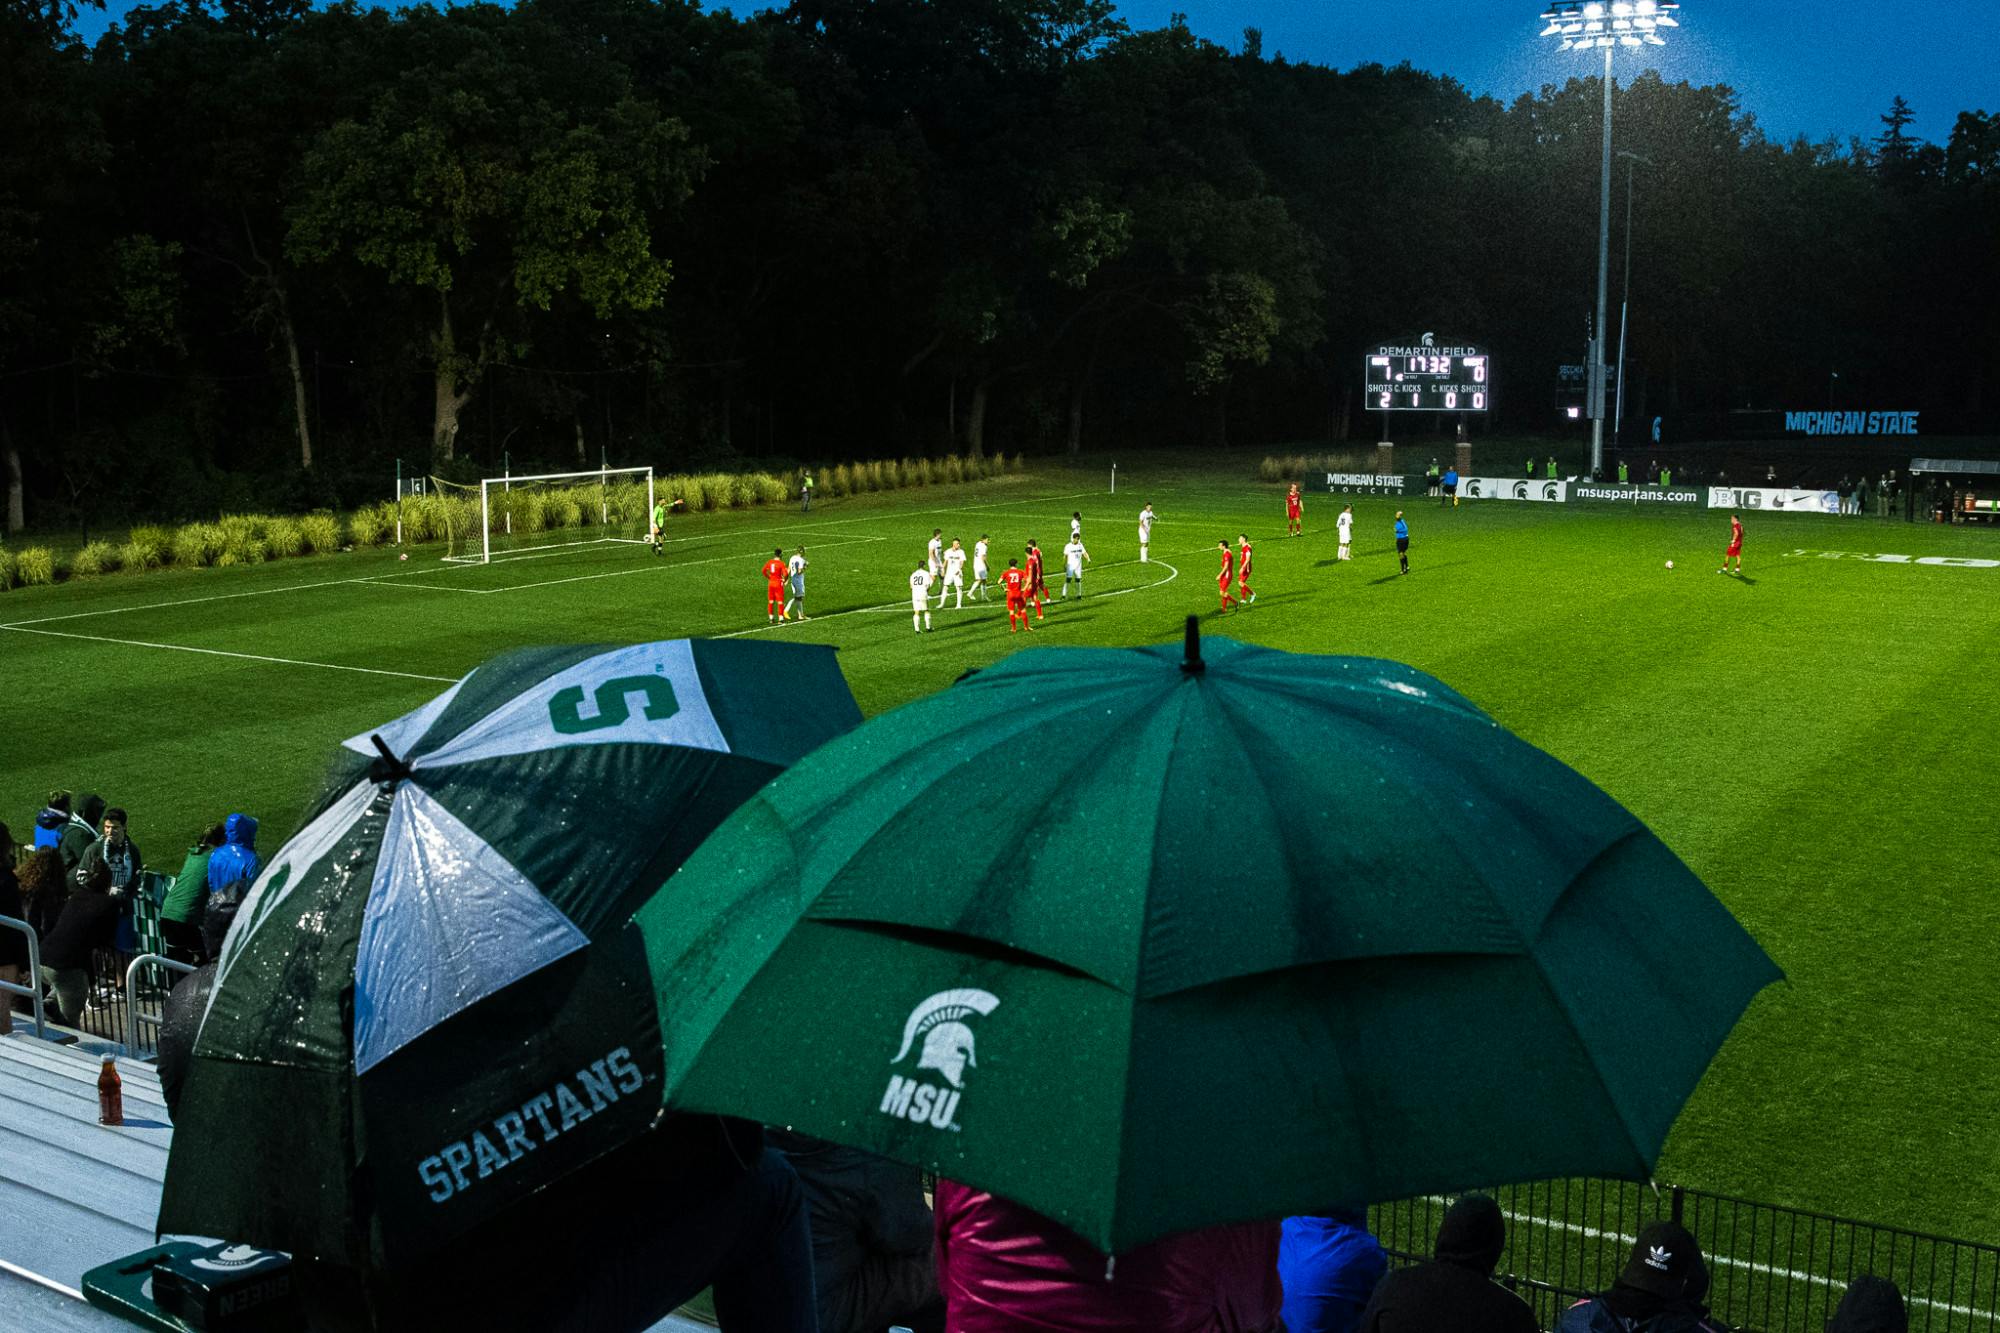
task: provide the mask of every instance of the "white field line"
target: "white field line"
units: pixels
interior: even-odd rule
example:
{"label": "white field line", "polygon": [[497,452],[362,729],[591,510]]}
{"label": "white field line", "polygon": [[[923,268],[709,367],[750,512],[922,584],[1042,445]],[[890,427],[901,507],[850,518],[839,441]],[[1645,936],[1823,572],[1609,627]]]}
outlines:
{"label": "white field line", "polygon": [[[1826,1277],[1777,1267],[1773,1265],[1716,1254],[1703,1254],[1708,1264],[1734,1267],[1800,1282],[1831,1287],[1843,1287],[1847,1285]],[[1503,1214],[1509,1221],[1577,1235],[1586,1239],[1615,1241],[1622,1246],[1632,1244],[1632,1238],[1616,1232],[1504,1210]],[[1992,1312],[1911,1295],[1906,1292],[1903,1299],[1908,1303],[1925,1305],[1954,1314],[1991,1317]],[[1430,1196],[1426,1202],[1448,1205],[1452,1200],[1439,1196]]]}
{"label": "white field line", "polygon": [[18,628],[77,619],[155,610],[227,600],[264,596],[365,583],[381,583],[391,579],[407,578],[422,573],[438,572],[427,568],[392,573],[363,575],[308,583],[229,593],[221,593],[167,601],[98,609],[7,623],[0,628]]}
{"label": "white field line", "polygon": [[201,654],[273,664],[289,665],[452,684],[457,678],[267,656],[184,645],[153,642],[41,629],[22,624],[0,626],[0,630],[77,640]]}
{"label": "white field line", "polygon": [[[895,611],[912,611],[912,604],[906,599],[898,601],[810,616],[805,623],[811,623],[854,615],[877,614]],[[1179,570],[1164,560],[1150,561],[1169,570],[1168,576],[1152,583],[1090,595],[1093,600],[1161,587],[1178,576]],[[751,627],[743,630],[703,637],[720,638],[741,637],[795,627],[800,621]],[[999,603],[984,599],[966,607],[952,606],[954,612],[976,608],[1004,610],[1004,597]],[[1114,568],[1120,565],[1139,564],[1136,560],[1109,563],[1101,568]],[[941,605],[933,611],[943,610]]]}

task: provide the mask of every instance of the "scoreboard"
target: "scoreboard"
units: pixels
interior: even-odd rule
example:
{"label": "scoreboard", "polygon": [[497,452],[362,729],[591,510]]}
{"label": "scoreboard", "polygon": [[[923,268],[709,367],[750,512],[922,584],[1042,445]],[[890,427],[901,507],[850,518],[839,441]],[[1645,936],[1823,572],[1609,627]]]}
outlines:
{"label": "scoreboard", "polygon": [[1491,359],[1482,347],[1436,345],[1431,334],[1412,345],[1382,344],[1365,356],[1366,407],[1373,411],[1484,412],[1490,410],[1492,399]]}

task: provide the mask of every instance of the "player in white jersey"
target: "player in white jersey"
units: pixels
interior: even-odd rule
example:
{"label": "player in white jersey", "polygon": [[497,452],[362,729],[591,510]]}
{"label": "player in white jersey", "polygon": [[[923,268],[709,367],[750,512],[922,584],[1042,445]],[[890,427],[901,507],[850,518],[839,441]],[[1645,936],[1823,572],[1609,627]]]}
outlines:
{"label": "player in white jersey", "polygon": [[935,528],[927,546],[926,565],[934,583],[943,570],[941,529]]}
{"label": "player in white jersey", "polygon": [[928,595],[932,582],[932,575],[925,565],[919,563],[909,577],[913,615],[913,629],[920,633],[931,628],[931,621]]}
{"label": "player in white jersey", "polygon": [[1351,559],[1350,543],[1353,523],[1352,504],[1345,506],[1337,519],[1338,541],[1337,558],[1342,561]]}
{"label": "player in white jersey", "polygon": [[1081,520],[1080,511],[1073,511],[1071,523],[1071,539],[1080,541],[1081,535]]}
{"label": "player in white jersey", "polygon": [[954,609],[962,609],[965,590],[963,572],[967,556],[959,539],[954,538],[943,554],[943,577],[937,601],[938,609],[942,609],[947,596],[956,588],[957,598]]}
{"label": "player in white jersey", "polygon": [[1080,599],[1083,594],[1083,563],[1091,558],[1084,547],[1079,534],[1074,534],[1063,549],[1065,560],[1065,569],[1061,597],[1066,600],[1071,580],[1075,581]]}
{"label": "player in white jersey", "polygon": [[801,544],[788,562],[789,590],[791,595],[785,607],[785,613],[790,616],[794,607],[798,608],[797,620],[808,619],[803,610],[806,592],[805,573],[808,563],[804,548]]}
{"label": "player in white jersey", "polygon": [[972,560],[973,570],[973,594],[983,600],[988,600],[988,586],[989,572],[988,555],[990,538],[983,533],[975,544]]}
{"label": "player in white jersey", "polygon": [[1143,564],[1149,561],[1148,551],[1150,535],[1155,518],[1153,507],[1148,503],[1141,511],[1138,521],[1138,536],[1140,551],[1140,559]]}

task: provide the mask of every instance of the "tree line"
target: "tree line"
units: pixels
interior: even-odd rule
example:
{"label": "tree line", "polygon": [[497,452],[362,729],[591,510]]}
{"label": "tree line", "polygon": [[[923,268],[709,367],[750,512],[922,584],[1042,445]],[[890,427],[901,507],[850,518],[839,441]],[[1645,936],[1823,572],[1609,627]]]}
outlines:
{"label": "tree line", "polygon": [[[1558,366],[1583,360],[1594,296],[1601,85],[1573,77],[1506,104],[1410,66],[1334,70],[1265,53],[1255,29],[1232,51],[1171,25],[1134,31],[1107,0],[807,0],[744,19],[677,0],[546,0],[386,10],[288,0],[181,0],[136,10],[87,47],[71,0],[0,0],[0,442],[9,484],[8,529],[105,513],[188,514],[244,503],[328,504],[381,490],[393,465],[465,474],[645,462],[682,469],[728,460],[1367,439],[1375,427],[1359,397],[1363,349],[1426,330],[1493,351],[1497,426],[1552,427]],[[1985,412],[2000,368],[1992,315],[2000,290],[2000,120],[1967,109],[1942,146],[1914,139],[1900,97],[1872,139],[1772,141],[1727,87],[1669,83],[1649,72],[1617,87],[1617,147],[1635,153],[1629,345],[1651,412],[1833,406]],[[1612,245],[1624,243],[1622,160]]]}

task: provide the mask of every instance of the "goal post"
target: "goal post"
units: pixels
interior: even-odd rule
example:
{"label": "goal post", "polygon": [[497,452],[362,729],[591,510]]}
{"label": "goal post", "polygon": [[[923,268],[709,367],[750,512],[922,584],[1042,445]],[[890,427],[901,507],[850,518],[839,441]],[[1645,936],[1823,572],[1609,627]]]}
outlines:
{"label": "goal post", "polygon": [[540,555],[587,545],[645,543],[650,537],[650,517],[656,498],[654,468],[646,466],[483,478],[478,484],[475,508],[472,486],[461,487],[465,504],[448,507],[448,512],[462,512],[464,532],[451,531],[447,561],[482,563]]}

